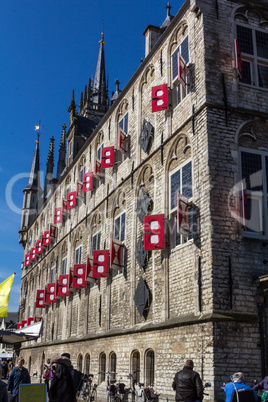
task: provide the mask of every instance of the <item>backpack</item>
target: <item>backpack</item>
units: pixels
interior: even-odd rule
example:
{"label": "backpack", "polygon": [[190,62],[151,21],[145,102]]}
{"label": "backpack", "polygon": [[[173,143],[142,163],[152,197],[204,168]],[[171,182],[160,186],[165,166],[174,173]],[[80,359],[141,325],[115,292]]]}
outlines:
{"label": "backpack", "polygon": [[[242,389],[235,390],[233,391],[230,402],[253,402],[257,401],[255,399],[254,391],[252,390],[246,389],[240,388]],[[238,394],[238,400],[237,397],[237,392]]]}

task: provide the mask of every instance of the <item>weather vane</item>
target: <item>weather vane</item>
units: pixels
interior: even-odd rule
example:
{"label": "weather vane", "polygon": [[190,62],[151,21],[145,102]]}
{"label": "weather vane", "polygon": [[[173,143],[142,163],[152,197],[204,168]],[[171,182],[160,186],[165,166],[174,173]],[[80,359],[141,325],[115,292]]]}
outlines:
{"label": "weather vane", "polygon": [[41,130],[40,132],[41,128],[41,121],[39,121],[39,125],[36,125],[35,127],[35,131],[37,131],[37,138],[38,136],[37,140],[39,144],[39,138],[41,134]]}

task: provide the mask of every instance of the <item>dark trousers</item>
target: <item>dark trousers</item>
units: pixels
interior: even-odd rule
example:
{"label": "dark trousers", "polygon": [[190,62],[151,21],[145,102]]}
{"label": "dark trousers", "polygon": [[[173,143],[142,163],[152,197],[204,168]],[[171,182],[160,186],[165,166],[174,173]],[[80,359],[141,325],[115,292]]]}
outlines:
{"label": "dark trousers", "polygon": [[11,396],[10,398],[10,402],[18,402],[18,395],[14,396]]}

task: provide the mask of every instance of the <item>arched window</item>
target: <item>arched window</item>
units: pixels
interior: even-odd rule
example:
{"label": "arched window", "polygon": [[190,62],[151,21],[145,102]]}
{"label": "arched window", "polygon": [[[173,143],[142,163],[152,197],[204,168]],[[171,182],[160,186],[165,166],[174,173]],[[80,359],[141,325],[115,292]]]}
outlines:
{"label": "arched window", "polygon": [[257,86],[263,88],[268,88],[268,54],[267,45],[268,37],[267,18],[265,21],[265,14],[263,14],[262,9],[254,8],[254,12],[246,7],[242,7],[237,9],[235,16],[236,26],[236,38],[238,46],[241,51],[242,71],[241,77],[239,79],[240,82],[245,84]]}
{"label": "arched window", "polygon": [[155,365],[154,356],[154,352],[151,348],[150,350],[146,351],[145,356],[145,385],[148,386],[152,385],[154,382],[154,363]]}
{"label": "arched window", "polygon": [[90,356],[88,353],[85,357],[84,364],[84,370],[85,374],[88,374],[86,375],[90,374]]}
{"label": "arched window", "polygon": [[99,383],[100,383],[104,381],[105,381],[106,365],[106,355],[105,353],[101,353],[100,355],[99,362],[99,374],[100,372]]}
{"label": "arched window", "polygon": [[109,367],[110,365],[109,369],[111,373],[110,379],[113,380],[116,378],[116,355],[113,351],[110,355],[110,362]]}
{"label": "arched window", "polygon": [[131,355],[131,363],[130,361],[131,373],[133,374],[134,380],[135,378],[138,383],[140,380],[140,355],[139,351],[135,350],[134,350]]}
{"label": "arched window", "polygon": [[81,371],[82,373],[82,366],[83,358],[81,354],[79,354],[77,361],[77,367],[78,371]]}

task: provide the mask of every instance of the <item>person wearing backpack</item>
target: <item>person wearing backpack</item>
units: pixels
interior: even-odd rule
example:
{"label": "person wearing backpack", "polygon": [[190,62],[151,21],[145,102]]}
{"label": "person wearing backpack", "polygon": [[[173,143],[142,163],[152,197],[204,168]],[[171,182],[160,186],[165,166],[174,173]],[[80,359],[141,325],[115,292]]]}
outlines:
{"label": "person wearing backpack", "polygon": [[[255,390],[254,390],[244,382],[244,376],[242,372],[237,372],[231,376],[232,381],[225,384],[224,385],[224,390],[226,394],[226,402],[231,402],[233,394],[237,392],[239,393],[239,397],[241,395],[241,391],[243,390],[248,391],[246,390],[250,390],[253,392],[255,400],[257,402],[258,400],[258,396]],[[250,401],[248,400],[248,402],[252,402]]]}

